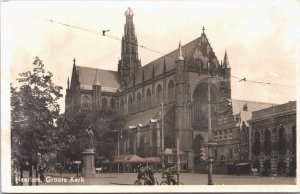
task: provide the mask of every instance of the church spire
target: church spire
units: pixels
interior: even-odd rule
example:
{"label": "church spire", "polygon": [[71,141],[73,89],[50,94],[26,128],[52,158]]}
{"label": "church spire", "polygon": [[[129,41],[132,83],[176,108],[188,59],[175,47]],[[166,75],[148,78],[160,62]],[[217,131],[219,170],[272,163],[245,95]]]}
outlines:
{"label": "church spire", "polygon": [[230,68],[229,63],[227,52],[225,49],[225,53],[223,62],[223,66],[226,68]]}
{"label": "church spire", "polygon": [[96,71],[93,85],[101,86],[100,85],[98,78],[98,74],[97,70],[99,69],[96,69]]}
{"label": "church spire", "polygon": [[133,22],[133,18],[134,14],[130,7],[124,13],[126,20],[124,27],[124,36],[122,37],[121,54],[121,60],[119,60],[118,71],[122,81],[125,85],[127,81],[128,82],[130,76],[133,76],[138,68],[141,67],[141,63],[139,59],[138,58],[138,45],[137,38],[135,32],[135,27]]}
{"label": "church spire", "polygon": [[67,85],[67,89],[70,89],[69,78],[68,76]]}
{"label": "church spire", "polygon": [[182,52],[181,42],[180,40],[178,49],[177,54],[176,61],[179,60],[183,61],[184,59]]}

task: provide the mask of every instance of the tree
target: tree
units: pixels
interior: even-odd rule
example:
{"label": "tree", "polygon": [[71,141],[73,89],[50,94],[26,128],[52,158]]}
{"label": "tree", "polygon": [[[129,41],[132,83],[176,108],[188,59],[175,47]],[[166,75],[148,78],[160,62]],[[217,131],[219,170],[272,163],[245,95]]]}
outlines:
{"label": "tree", "polygon": [[68,128],[70,128],[70,134],[76,139],[71,144],[68,152],[70,155],[71,160],[81,160],[81,153],[83,149],[87,148],[88,140],[86,132],[87,127],[90,126],[94,134],[94,146],[97,156],[102,156],[107,159],[111,160],[113,156],[117,140],[117,135],[116,131],[124,129],[125,123],[125,118],[117,113],[110,109],[105,109],[95,112],[86,113],[80,112],[75,114],[68,117]]}
{"label": "tree", "polygon": [[[60,110],[58,101],[62,96],[61,92],[62,87],[54,84],[52,80],[53,74],[45,71],[43,62],[37,57],[36,57],[33,63],[34,66],[32,71],[28,71],[24,73],[19,74],[18,82],[20,83],[20,87],[14,87],[11,83],[11,117],[12,157],[17,158],[20,162],[22,167],[23,160],[28,158],[30,167],[33,163],[34,157],[39,153],[43,155],[50,153],[56,153],[58,148],[57,146],[59,131],[55,121],[58,119]],[[29,176],[32,177],[32,168],[29,168]],[[32,186],[32,181],[28,183]]]}
{"label": "tree", "polygon": [[107,159],[112,160],[117,140],[117,135],[119,134],[114,131],[119,131],[124,129],[125,125],[125,119],[124,117],[119,115],[112,110],[110,109],[105,109],[100,111],[99,111],[94,114],[90,115],[90,119],[94,133],[95,133],[95,144],[96,154],[99,156],[103,156]]}

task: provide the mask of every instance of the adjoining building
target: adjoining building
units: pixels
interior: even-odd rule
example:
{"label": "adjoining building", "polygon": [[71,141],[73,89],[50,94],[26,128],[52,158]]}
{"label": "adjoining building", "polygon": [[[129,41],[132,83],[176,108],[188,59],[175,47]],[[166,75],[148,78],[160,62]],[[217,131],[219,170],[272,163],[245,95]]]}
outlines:
{"label": "adjoining building", "polygon": [[250,128],[249,138],[250,140],[250,158],[253,163],[253,167],[258,169],[260,173],[267,175],[270,173],[275,174],[279,174],[296,175],[296,101],[291,101],[287,103],[256,111],[253,112],[251,120],[249,120]]}
{"label": "adjoining building", "polygon": [[66,108],[65,112],[67,116],[79,112],[89,112],[109,108],[125,116],[127,121],[126,126],[119,141],[120,146],[119,155],[126,155],[135,154],[143,158],[152,157],[158,157],[167,149],[172,150],[176,149],[176,137],[179,136],[179,143],[182,169],[193,169],[195,161],[199,160],[200,149],[208,139],[208,84],[210,84],[212,131],[218,144],[214,152],[216,160],[225,160],[226,156],[222,153],[228,153],[229,159],[235,160],[240,157],[232,150],[239,142],[239,130],[234,119],[231,101],[231,70],[226,50],[223,61],[218,60],[206,35],[204,27],[201,36],[184,45],[179,44],[177,49],[147,64],[142,65],[138,55],[138,43],[133,20],[133,13],[130,8],[125,12],[126,22],[124,28],[124,34],[121,44],[121,58],[118,63],[118,71],[112,71],[78,65],[74,58],[71,81],[68,85],[65,98]]}
{"label": "adjoining building", "polygon": [[240,129],[238,137],[239,137],[239,145],[235,148],[235,152],[239,152],[239,162],[248,162],[249,160],[249,125],[248,120],[250,120],[252,116],[253,111],[255,111],[271,107],[277,105],[277,104],[262,102],[244,100],[240,100],[234,99],[232,101],[233,112],[237,125]]}

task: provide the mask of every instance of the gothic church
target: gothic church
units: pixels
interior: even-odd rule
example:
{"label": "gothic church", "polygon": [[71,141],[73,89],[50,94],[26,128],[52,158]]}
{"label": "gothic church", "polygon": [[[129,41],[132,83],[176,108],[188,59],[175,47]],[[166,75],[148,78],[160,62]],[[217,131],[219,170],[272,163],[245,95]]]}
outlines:
{"label": "gothic church", "polygon": [[[216,160],[233,160],[239,156],[235,151],[238,140],[238,129],[234,120],[231,103],[231,71],[226,51],[222,62],[217,59],[205,33],[204,26],[200,37],[184,45],[179,44],[177,49],[147,64],[142,65],[138,55],[138,43],[133,20],[134,12],[129,8],[125,11],[126,21],[121,46],[121,58],[118,63],[118,71],[112,71],[81,66],[74,61],[71,80],[66,91],[65,103],[66,107],[65,114],[69,115],[79,111],[93,111],[110,108],[126,117],[127,122],[120,141],[120,155],[135,154],[141,157],[159,157],[162,151],[176,149],[176,137],[179,136],[180,160],[182,169],[193,169],[199,158],[200,149],[204,143],[208,141],[208,83],[210,84],[212,132],[213,140],[218,143],[213,152]],[[225,134],[225,139],[218,136]]]}

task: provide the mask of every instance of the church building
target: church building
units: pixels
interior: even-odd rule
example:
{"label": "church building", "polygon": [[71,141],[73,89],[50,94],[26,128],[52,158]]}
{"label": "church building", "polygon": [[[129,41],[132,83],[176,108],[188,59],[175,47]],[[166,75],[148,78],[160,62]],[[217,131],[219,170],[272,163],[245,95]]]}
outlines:
{"label": "church building", "polygon": [[[231,99],[231,70],[226,50],[223,60],[219,61],[216,56],[207,37],[204,27],[199,37],[184,45],[179,44],[173,51],[142,66],[138,53],[138,38],[135,32],[135,26],[133,21],[134,13],[129,7],[125,12],[126,21],[124,27],[124,33],[121,44],[121,57],[118,63],[118,71],[112,71],[82,66],[74,60],[71,80],[66,91],[65,106],[65,115],[70,115],[75,112],[94,111],[109,108],[125,116],[127,122],[125,129],[120,132],[120,147],[118,155],[124,155],[135,154],[143,158],[154,157],[160,157],[161,153],[167,150],[176,150],[176,138],[179,137],[180,159],[182,169],[193,169],[199,159],[200,149],[208,140],[208,113],[211,112],[212,138],[217,144],[214,148],[213,153],[216,161],[236,160],[239,156],[235,150],[239,140],[239,130],[233,117]],[[173,162],[173,158],[166,158],[166,164]],[[210,87],[210,102],[208,102],[208,83]],[[207,111],[210,103],[211,111]]]}

